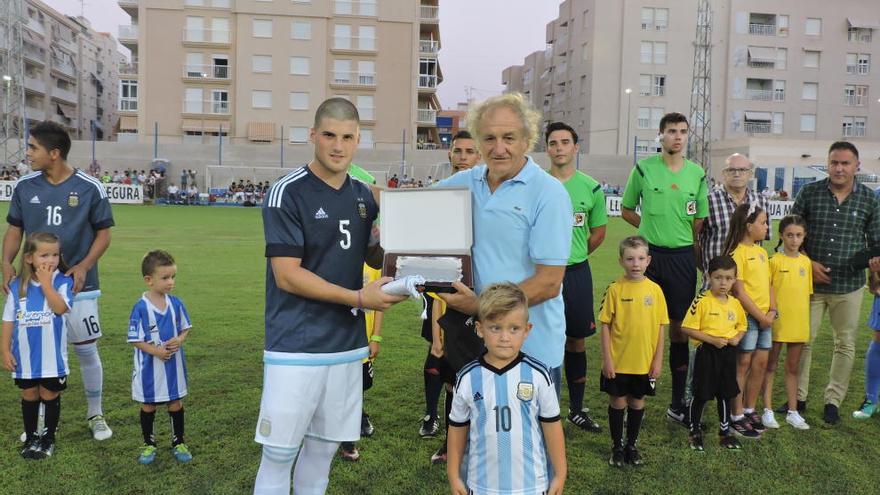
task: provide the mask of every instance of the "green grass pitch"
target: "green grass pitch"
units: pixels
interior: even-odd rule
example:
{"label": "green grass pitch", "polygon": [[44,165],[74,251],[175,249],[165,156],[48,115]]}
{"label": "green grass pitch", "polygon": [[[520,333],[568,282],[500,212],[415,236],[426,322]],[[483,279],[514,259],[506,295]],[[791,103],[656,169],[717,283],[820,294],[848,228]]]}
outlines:
{"label": "green grass pitch", "polygon": [[[104,409],[114,437],[100,444],[91,439],[85,420],[85,405],[77,359],[70,349],[71,385],[63,395],[61,425],[55,457],[43,462],[23,461],[17,454],[21,429],[19,394],[8,374],[0,387],[0,474],[4,494],[201,494],[242,494],[251,492],[261,450],[252,440],[261,394],[265,262],[259,209],[117,206],[113,208],[116,220],[111,247],[100,263],[102,285],[101,320],[104,336],[99,346],[105,370]],[[647,464],[638,469],[616,470],[608,467],[609,439],[607,433],[587,434],[565,424],[569,473],[566,493],[599,493],[876,493],[880,475],[876,461],[880,456],[880,419],[857,423],[849,417],[863,397],[863,358],[870,334],[866,326],[859,333],[851,388],[841,411],[843,423],[834,429],[823,428],[820,416],[831,351],[831,332],[827,322],[822,328],[814,355],[811,397],[806,417],[813,429],[800,433],[784,424],[759,441],[745,442],[742,452],[721,451],[714,439],[714,404],[708,405],[705,418],[712,427],[704,454],[689,451],[684,428],[667,423],[664,413],[669,393],[669,371],[664,367],[656,397],[649,399],[640,444]],[[330,494],[435,494],[448,492],[444,468],[430,465],[429,458],[440,440],[421,440],[416,434],[423,407],[422,363],[428,346],[421,338],[417,307],[408,302],[387,312],[383,334],[385,338],[377,361],[375,387],[366,394],[365,405],[377,428],[374,437],[360,441],[361,459],[356,463],[334,460],[329,487]],[[138,266],[143,253],[160,247],[174,254],[179,266],[176,294],[187,303],[195,328],[186,345],[190,378],[190,396],[183,400],[187,411],[186,438],[195,458],[189,465],[177,465],[169,452],[170,426],[163,410],[157,414],[156,431],[160,449],[156,463],[147,467],[136,464],[141,442],[137,406],[130,398],[132,347],[125,342],[129,311],[144,289]],[[592,260],[596,297],[621,271],[615,260],[618,239],[635,231],[619,219],[611,219],[607,239]],[[599,337],[588,339],[588,377],[586,403],[605,428],[607,399],[598,391]],[[777,377],[777,396],[783,398],[781,378]],[[866,295],[861,322],[871,305]],[[563,411],[568,398],[563,385]]]}

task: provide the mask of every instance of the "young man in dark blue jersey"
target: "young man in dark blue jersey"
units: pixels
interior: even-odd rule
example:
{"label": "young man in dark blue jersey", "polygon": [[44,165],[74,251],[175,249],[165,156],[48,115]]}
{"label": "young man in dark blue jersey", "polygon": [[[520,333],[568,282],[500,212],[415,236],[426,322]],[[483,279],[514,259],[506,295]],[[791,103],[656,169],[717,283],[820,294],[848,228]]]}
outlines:
{"label": "young man in dark blue jersey", "polygon": [[316,147],[313,161],[282,178],[271,187],[264,200],[263,217],[267,261],[266,278],[264,378],[260,415],[254,440],[263,445],[262,458],[254,489],[255,494],[290,494],[291,469],[296,461],[293,479],[294,493],[323,493],[327,486],[331,461],[341,441],[358,441],[361,429],[362,389],[362,359],[369,356],[363,309],[385,310],[406,297],[386,295],[380,287],[392,279],[385,277],[363,287],[362,269],[365,261],[373,267],[381,265],[381,250],[371,230],[378,213],[378,200],[369,186],[347,176],[359,139],[359,119],[357,110],[348,100],[333,97],[319,105],[309,137]]}
{"label": "young man in dark blue jersey", "polygon": [[87,404],[86,418],[95,440],[109,439],[112,433],[103,416],[102,404],[103,370],[96,342],[102,336],[97,303],[100,293],[97,263],[110,244],[110,229],[114,224],[108,197],[102,184],[84,171],[72,167],[66,160],[72,144],[67,133],[59,124],[46,121],[35,125],[29,132],[27,156],[34,172],[20,178],[13,192],[7,217],[8,227],[3,239],[3,256],[2,263],[4,291],[8,292],[9,283],[16,274],[12,264],[20,249],[22,237],[34,232],[51,232],[61,239],[62,258],[70,268],[65,274],[74,278],[74,305],[65,318],[69,340],[79,360]]}

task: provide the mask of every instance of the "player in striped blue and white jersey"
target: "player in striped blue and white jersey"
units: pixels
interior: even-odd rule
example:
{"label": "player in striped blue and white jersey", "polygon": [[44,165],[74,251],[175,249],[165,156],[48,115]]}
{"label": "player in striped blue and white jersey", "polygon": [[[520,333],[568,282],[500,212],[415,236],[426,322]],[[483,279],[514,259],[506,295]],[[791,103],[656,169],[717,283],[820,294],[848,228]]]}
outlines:
{"label": "player in striped blue and white jersey", "polygon": [[[558,401],[549,369],[542,363],[520,352],[531,325],[528,321],[528,303],[525,295],[519,287],[511,283],[489,285],[481,294],[479,300],[477,330],[488,350],[481,358],[465,366],[458,374],[449,421],[447,473],[453,495],[482,494],[558,494],[562,492],[567,472],[564,443]],[[466,472],[460,469],[466,455]]]}
{"label": "player in striped blue and white jersey", "polygon": [[181,400],[187,393],[187,366],[182,345],[192,327],[188,313],[182,301],[169,293],[173,288],[177,269],[173,257],[165,251],[158,250],[147,253],[142,262],[142,274],[149,289],[134,306],[131,315],[127,340],[134,345],[134,370],[132,376],[132,398],[141,403],[140,418],[144,442],[139,459],[140,464],[149,464],[156,458],[156,443],[153,434],[153,426],[157,404],[167,404],[172,426],[172,451],[179,462],[188,462],[192,457],[184,441],[184,412]]}
{"label": "player in striped blue and white jersey", "polygon": [[[26,435],[20,453],[25,458],[40,459],[51,456],[54,451],[55,432],[60,415],[60,392],[66,388],[68,371],[67,354],[67,328],[63,315],[71,310],[74,280],[57,269],[66,269],[62,262],[59,238],[52,233],[38,232],[28,236],[24,244],[19,276],[10,282],[10,292],[3,311],[2,340],[0,344],[4,367],[12,373],[15,383],[21,390],[22,417]],[[38,418],[41,402],[45,409],[45,431],[39,435]]]}

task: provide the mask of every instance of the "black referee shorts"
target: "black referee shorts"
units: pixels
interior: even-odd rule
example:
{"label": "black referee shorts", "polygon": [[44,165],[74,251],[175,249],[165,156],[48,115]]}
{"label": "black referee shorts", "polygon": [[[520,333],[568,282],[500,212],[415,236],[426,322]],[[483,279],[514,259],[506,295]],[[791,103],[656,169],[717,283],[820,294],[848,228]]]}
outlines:
{"label": "black referee shorts", "polygon": [[737,357],[736,347],[728,345],[720,349],[708,343],[703,343],[696,349],[692,384],[694,398],[706,401],[716,398],[727,399],[737,396],[740,391],[736,379]]}
{"label": "black referee shorts", "polygon": [[666,248],[653,245],[649,245],[649,253],[652,258],[651,262],[646,271],[646,276],[661,287],[666,301],[669,319],[679,321],[683,320],[687,310],[695,297],[697,279],[696,264],[693,245],[679,248]]}
{"label": "black referee shorts", "polygon": [[589,262],[586,260],[582,262],[567,266],[565,272],[562,289],[562,294],[564,303],[566,327],[565,333],[567,337],[576,338],[583,338],[593,335],[596,331],[593,307],[593,289],[591,272]]}

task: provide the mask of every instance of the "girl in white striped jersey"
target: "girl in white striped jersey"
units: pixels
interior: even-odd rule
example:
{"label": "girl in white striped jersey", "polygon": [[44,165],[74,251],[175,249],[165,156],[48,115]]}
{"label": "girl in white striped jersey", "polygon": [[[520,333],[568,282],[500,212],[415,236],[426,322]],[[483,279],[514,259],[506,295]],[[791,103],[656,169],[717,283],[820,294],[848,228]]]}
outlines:
{"label": "girl in white striped jersey", "polygon": [[157,449],[153,433],[153,427],[157,404],[166,404],[172,425],[172,453],[179,462],[188,462],[193,458],[184,442],[184,412],[181,399],[187,395],[187,373],[183,344],[188,335],[191,325],[188,313],[181,300],[171,295],[177,270],[173,257],[165,251],[158,250],[147,253],[142,262],[142,274],[149,289],[134,306],[131,315],[127,341],[134,345],[134,371],[132,375],[132,398],[141,403],[140,419],[144,443],[139,458],[140,464],[150,464],[155,458]]}
{"label": "girl in white striped jersey", "polygon": [[[22,252],[20,276],[11,281],[3,315],[1,347],[4,367],[11,372],[16,384],[22,391],[21,406],[26,439],[19,453],[26,459],[42,459],[53,455],[55,446],[55,433],[60,415],[60,392],[66,388],[68,371],[67,348],[67,329],[63,317],[71,308],[73,297],[73,279],[63,274],[66,268],[61,261],[60,239],[52,233],[36,232],[26,238]],[[41,401],[45,408],[45,428],[42,437],[38,434],[38,415]]]}

